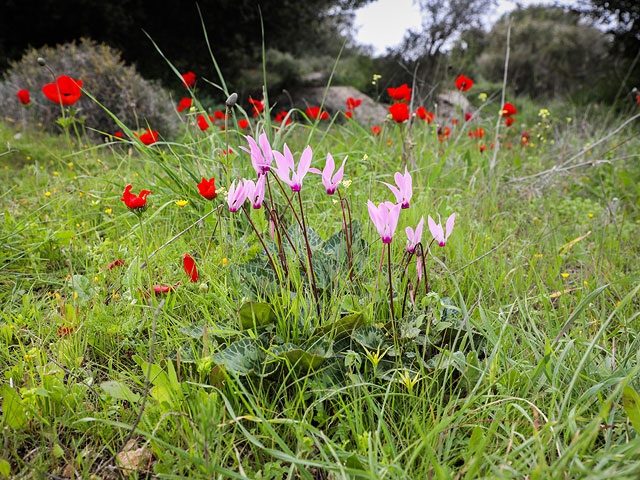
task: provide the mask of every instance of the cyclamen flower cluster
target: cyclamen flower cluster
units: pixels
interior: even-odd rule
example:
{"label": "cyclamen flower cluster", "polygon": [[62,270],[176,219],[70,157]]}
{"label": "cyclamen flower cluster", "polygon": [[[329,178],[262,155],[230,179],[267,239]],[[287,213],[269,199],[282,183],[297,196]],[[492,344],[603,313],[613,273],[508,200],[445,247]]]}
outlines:
{"label": "cyclamen flower cluster", "polygon": [[[396,199],[396,203],[390,202],[383,202],[377,206],[370,200],[367,204],[370,217],[382,239],[383,243],[391,243],[394,234],[398,223],[400,210],[409,208],[413,192],[411,175],[405,167],[405,173],[396,172],[394,178],[396,186],[383,182],[391,191]],[[428,215],[428,225],[433,238],[441,247],[445,245],[454,228],[455,218],[455,213],[448,218],[444,230],[441,224],[439,213],[438,216],[438,224]],[[424,223],[424,217],[422,217],[415,229],[407,226],[406,231],[408,240],[406,249],[409,253],[413,253],[416,247],[421,241],[422,232]]]}

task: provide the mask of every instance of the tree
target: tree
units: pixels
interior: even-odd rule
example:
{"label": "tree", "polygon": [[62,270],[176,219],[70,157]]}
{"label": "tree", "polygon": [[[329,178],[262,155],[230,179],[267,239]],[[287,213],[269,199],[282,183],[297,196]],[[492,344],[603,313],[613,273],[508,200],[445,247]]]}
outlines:
{"label": "tree", "polygon": [[495,0],[418,0],[422,16],[422,25],[420,31],[409,31],[398,48],[389,52],[384,64],[388,73],[386,80],[397,83],[412,82],[415,76],[417,89],[424,94],[430,93],[438,81],[451,73],[443,67],[442,62],[445,58],[446,51],[463,32],[470,30],[480,29],[482,16],[495,4]]}
{"label": "tree", "polygon": [[[141,73],[148,78],[160,78],[167,85],[180,88],[180,82],[157,53],[155,48],[144,32],[150,36],[180,71],[190,70],[218,82],[205,41],[195,0],[178,0],[158,4],[144,0],[117,0],[106,2],[90,0],[4,0],[0,17],[0,71],[5,70],[10,60],[18,59],[26,48],[68,42],[81,37],[88,37],[121,50],[126,61],[135,63]],[[233,83],[244,69],[261,69],[262,36],[261,20],[264,27],[264,39],[267,49],[290,54],[297,57],[314,55],[332,48],[337,52],[344,38],[344,24],[350,21],[349,11],[372,0],[222,0],[199,0],[199,5],[213,51],[227,81]]]}
{"label": "tree", "polygon": [[526,8],[519,8],[503,16],[493,27],[488,36],[488,43],[478,61],[481,73],[490,81],[502,82],[506,44],[507,25],[511,24],[510,55],[508,78],[510,87],[517,93],[524,93],[538,97],[549,97],[582,93],[586,95],[593,95],[595,89],[607,83],[611,75],[609,49],[610,42],[606,34],[583,20],[579,14],[559,7],[533,6]]}

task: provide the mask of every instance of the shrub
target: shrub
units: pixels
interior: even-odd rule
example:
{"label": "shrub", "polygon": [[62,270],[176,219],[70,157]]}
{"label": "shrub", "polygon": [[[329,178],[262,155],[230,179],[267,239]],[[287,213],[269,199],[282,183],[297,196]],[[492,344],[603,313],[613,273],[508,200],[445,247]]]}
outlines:
{"label": "shrub", "polygon": [[[22,107],[15,93],[20,89],[29,89],[34,106],[26,117],[41,124],[48,130],[56,129],[56,120],[60,115],[60,107],[45,98],[42,92],[42,85],[53,82],[52,76],[48,69],[40,66],[37,61],[38,56],[44,58],[56,76],[65,75],[84,81],[82,87],[132,129],[143,129],[148,125],[165,137],[171,135],[178,125],[178,118],[168,92],[155,82],[146,80],[137,73],[135,67],[126,65],[118,51],[106,45],[87,39],[81,39],[78,43],[74,42],[56,46],[28,50],[20,60],[12,64],[0,84],[0,110],[5,117],[21,118]],[[85,124],[90,134],[92,129],[112,134],[118,127],[106,111],[84,94],[73,107],[79,111],[78,116],[85,118]],[[94,138],[100,134],[93,133]]]}

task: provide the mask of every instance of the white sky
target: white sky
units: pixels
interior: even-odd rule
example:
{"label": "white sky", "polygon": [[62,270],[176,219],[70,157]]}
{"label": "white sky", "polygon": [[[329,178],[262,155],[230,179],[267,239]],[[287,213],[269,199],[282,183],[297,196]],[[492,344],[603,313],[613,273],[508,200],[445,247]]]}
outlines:
{"label": "white sky", "polygon": [[[419,29],[421,25],[420,8],[411,0],[377,0],[357,10],[354,25],[356,30],[355,39],[358,43],[365,45],[372,45],[374,49],[374,54],[384,54],[387,47],[397,46],[402,40],[406,31],[410,29]],[[498,0],[498,6],[486,14],[486,21],[488,25],[496,21],[502,14],[514,9],[518,4],[525,6],[536,4],[549,4],[576,5],[576,0]]]}

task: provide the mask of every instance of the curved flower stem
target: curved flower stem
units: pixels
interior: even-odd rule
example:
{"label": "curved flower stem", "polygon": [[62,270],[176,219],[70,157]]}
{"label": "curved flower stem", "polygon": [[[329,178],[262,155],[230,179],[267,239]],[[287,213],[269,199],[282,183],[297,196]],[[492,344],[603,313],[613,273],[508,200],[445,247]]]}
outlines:
{"label": "curved flower stem", "polygon": [[[146,239],[145,231],[141,213],[135,213],[138,218],[142,237],[143,252],[145,259],[144,265],[149,266],[149,258],[147,250]],[[152,302],[154,302],[155,297],[153,289],[153,283],[151,269],[147,268],[149,286],[151,294]]]}
{"label": "curved flower stem", "polygon": [[303,232],[305,240],[307,252],[307,256],[309,265],[309,269],[311,280],[312,287],[316,303],[316,307],[319,321],[321,317],[321,313],[320,306],[317,289],[315,275],[312,260],[312,254],[310,244],[308,239],[303,207],[301,196],[301,192],[298,190],[298,195],[300,210],[302,221]]}
{"label": "curved flower stem", "polygon": [[244,205],[243,204],[242,209],[258,237],[268,257],[275,274],[281,284],[282,284],[278,271],[272,257],[267,248],[259,232],[256,228],[249,215]]}
{"label": "curved flower stem", "polygon": [[278,184],[283,195],[287,201],[296,219],[301,230],[303,229],[303,225],[295,209],[292,204],[291,200],[288,195],[287,195],[281,182],[277,176],[274,176]]}
{"label": "curved flower stem", "polygon": [[278,255],[286,277],[288,277],[288,270],[286,264],[286,257],[285,252],[282,245],[282,236],[280,232],[279,227],[281,226],[274,206],[274,202],[270,184],[270,180],[269,176],[265,173],[266,177],[266,181],[269,194],[269,201],[270,205],[266,207],[269,216],[270,222],[274,222],[274,227],[277,239]]}
{"label": "curved flower stem", "polygon": [[[422,267],[423,273],[425,280],[425,294],[426,296],[429,292],[429,285],[427,272],[426,270],[425,253],[421,242],[416,245],[416,250],[419,246],[420,250],[419,257],[422,261]],[[417,284],[416,286],[416,291],[417,289]],[[432,242],[430,243],[433,243],[433,239]]]}
{"label": "curved flower stem", "polygon": [[393,289],[392,285],[391,262],[391,245],[389,242],[389,248],[387,249],[388,257],[388,269],[389,287],[391,318],[392,324],[394,324],[394,331],[395,329],[395,319],[393,301]]}
{"label": "curved flower stem", "polygon": [[339,189],[337,189],[338,195],[339,195],[342,212],[343,220],[343,225],[346,241],[348,262],[349,268],[349,278],[353,283],[353,270],[351,250],[351,245],[350,232],[351,222],[347,228],[347,223],[345,209],[345,200],[342,196]]}
{"label": "curved flower stem", "polygon": [[307,269],[305,264],[302,260],[296,248],[281,222],[276,211],[272,211],[272,212],[275,217],[278,221],[278,225],[282,228],[282,232],[287,240],[292,249],[295,253],[305,274],[307,273]]}

